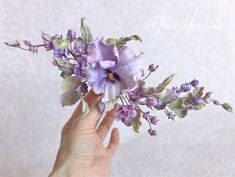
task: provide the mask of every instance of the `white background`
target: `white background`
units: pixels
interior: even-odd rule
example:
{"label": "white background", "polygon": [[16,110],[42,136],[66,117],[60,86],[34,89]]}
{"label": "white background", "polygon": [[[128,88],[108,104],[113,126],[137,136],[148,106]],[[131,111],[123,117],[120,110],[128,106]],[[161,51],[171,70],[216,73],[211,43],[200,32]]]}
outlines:
{"label": "white background", "polygon": [[[235,94],[234,90],[235,82],[235,1],[231,0],[135,0],[104,0],[100,1],[82,0],[0,0],[0,138],[0,177],[38,177],[47,176],[51,170],[59,143],[61,128],[71,114],[75,107],[62,108],[59,103],[61,77],[57,69],[51,65],[51,54],[40,50],[40,54],[36,55],[4,46],[2,42],[16,39],[20,40],[28,39],[36,43],[41,41],[40,35],[42,30],[52,34],[56,33],[65,34],[70,27],[79,31],[79,22],[81,17],[85,17],[91,28],[94,36],[116,37],[137,34],[142,35],[143,43],[131,43],[136,50],[145,52],[143,59],[145,69],[153,62],[160,65],[159,70],[147,80],[149,85],[155,85],[171,73],[176,73],[177,77],[173,84],[178,85],[183,82],[196,78],[210,91],[214,92],[213,96],[218,99],[235,105]],[[156,113],[160,121],[157,127],[158,137],[151,137],[146,133],[147,126],[142,127],[140,135],[133,133],[131,129],[125,127],[118,122],[113,125],[120,128],[121,138],[121,144],[113,162],[112,177],[156,177],[175,177],[222,177],[235,176],[235,116],[215,106],[210,105],[203,110],[196,112],[190,112],[186,120],[178,119],[174,122],[166,119],[162,114]]]}

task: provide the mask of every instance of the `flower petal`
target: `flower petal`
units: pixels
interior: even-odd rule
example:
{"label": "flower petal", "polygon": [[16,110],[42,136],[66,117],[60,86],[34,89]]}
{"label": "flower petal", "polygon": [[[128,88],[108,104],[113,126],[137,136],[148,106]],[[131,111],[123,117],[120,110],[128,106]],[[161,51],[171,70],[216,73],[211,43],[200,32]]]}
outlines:
{"label": "flower petal", "polygon": [[99,64],[101,68],[106,69],[111,68],[115,66],[115,62],[110,60],[102,60],[104,61],[99,61]]}
{"label": "flower petal", "polygon": [[121,88],[119,83],[117,82],[114,83],[110,82],[106,82],[105,90],[102,98],[102,102],[107,102],[107,101],[115,99],[115,98],[121,94]]}
{"label": "flower petal", "polygon": [[132,73],[131,75],[130,70],[129,68],[122,66],[124,67],[121,67],[117,68],[115,72],[119,75],[121,79],[120,78],[121,82],[120,80],[121,88],[124,90],[129,89],[134,87],[138,84],[137,83],[134,79]]}
{"label": "flower petal", "polygon": [[94,67],[96,68],[90,68],[86,70],[87,79],[89,84],[92,84],[93,82],[97,82],[96,81],[107,77],[107,74],[104,72],[106,71],[101,68]]}
{"label": "flower petal", "polygon": [[102,39],[104,38],[99,38],[89,44],[88,45],[87,52],[88,54],[87,59],[88,63],[91,63],[96,62],[102,60],[111,60],[117,63],[118,61],[119,54],[118,53],[117,47],[114,45],[109,45]]}

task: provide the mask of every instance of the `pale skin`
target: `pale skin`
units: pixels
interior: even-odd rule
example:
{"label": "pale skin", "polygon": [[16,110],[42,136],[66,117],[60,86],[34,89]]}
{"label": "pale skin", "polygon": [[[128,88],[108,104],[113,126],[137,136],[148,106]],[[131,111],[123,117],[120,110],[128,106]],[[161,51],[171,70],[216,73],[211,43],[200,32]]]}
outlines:
{"label": "pale skin", "polygon": [[102,144],[107,135],[113,123],[114,119],[114,110],[112,110],[106,114],[100,122],[101,115],[97,106],[97,101],[99,96],[90,91],[85,98],[90,107],[90,112],[86,116],[82,116],[82,107],[80,103],[68,121],[64,126],[62,130],[61,137],[61,141],[56,160],[52,171],[49,177],[109,177],[111,172],[111,164],[112,158],[116,151],[119,143],[119,132],[117,128],[112,129],[111,135],[108,146],[106,147]]}

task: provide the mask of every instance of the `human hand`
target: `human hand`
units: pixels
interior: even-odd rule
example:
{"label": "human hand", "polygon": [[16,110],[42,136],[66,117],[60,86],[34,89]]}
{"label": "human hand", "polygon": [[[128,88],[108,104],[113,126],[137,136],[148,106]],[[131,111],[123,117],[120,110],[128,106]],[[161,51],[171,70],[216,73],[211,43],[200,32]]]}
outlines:
{"label": "human hand", "polygon": [[110,141],[107,147],[103,146],[103,142],[114,120],[114,110],[112,110],[106,114],[98,126],[101,115],[97,106],[97,101],[99,96],[90,91],[85,98],[86,101],[90,107],[90,111],[84,118],[82,115],[82,107],[81,102],[78,106],[68,121],[64,126],[62,130],[61,143],[53,169],[49,176],[52,177],[106,177],[110,176],[111,168],[111,161],[112,157],[116,151],[119,143],[119,133],[117,127],[112,130]]}

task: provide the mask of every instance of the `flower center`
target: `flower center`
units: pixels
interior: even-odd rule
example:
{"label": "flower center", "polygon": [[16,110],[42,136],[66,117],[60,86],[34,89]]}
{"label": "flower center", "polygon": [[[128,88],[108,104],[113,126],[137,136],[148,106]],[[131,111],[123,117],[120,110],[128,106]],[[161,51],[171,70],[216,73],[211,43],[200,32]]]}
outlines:
{"label": "flower center", "polygon": [[114,76],[113,73],[109,72],[111,73],[108,73],[108,77],[110,80],[114,80]]}
{"label": "flower center", "polygon": [[107,72],[107,78],[108,80],[113,82],[118,81],[120,81],[120,78],[118,74],[114,73],[109,70],[105,71]]}

